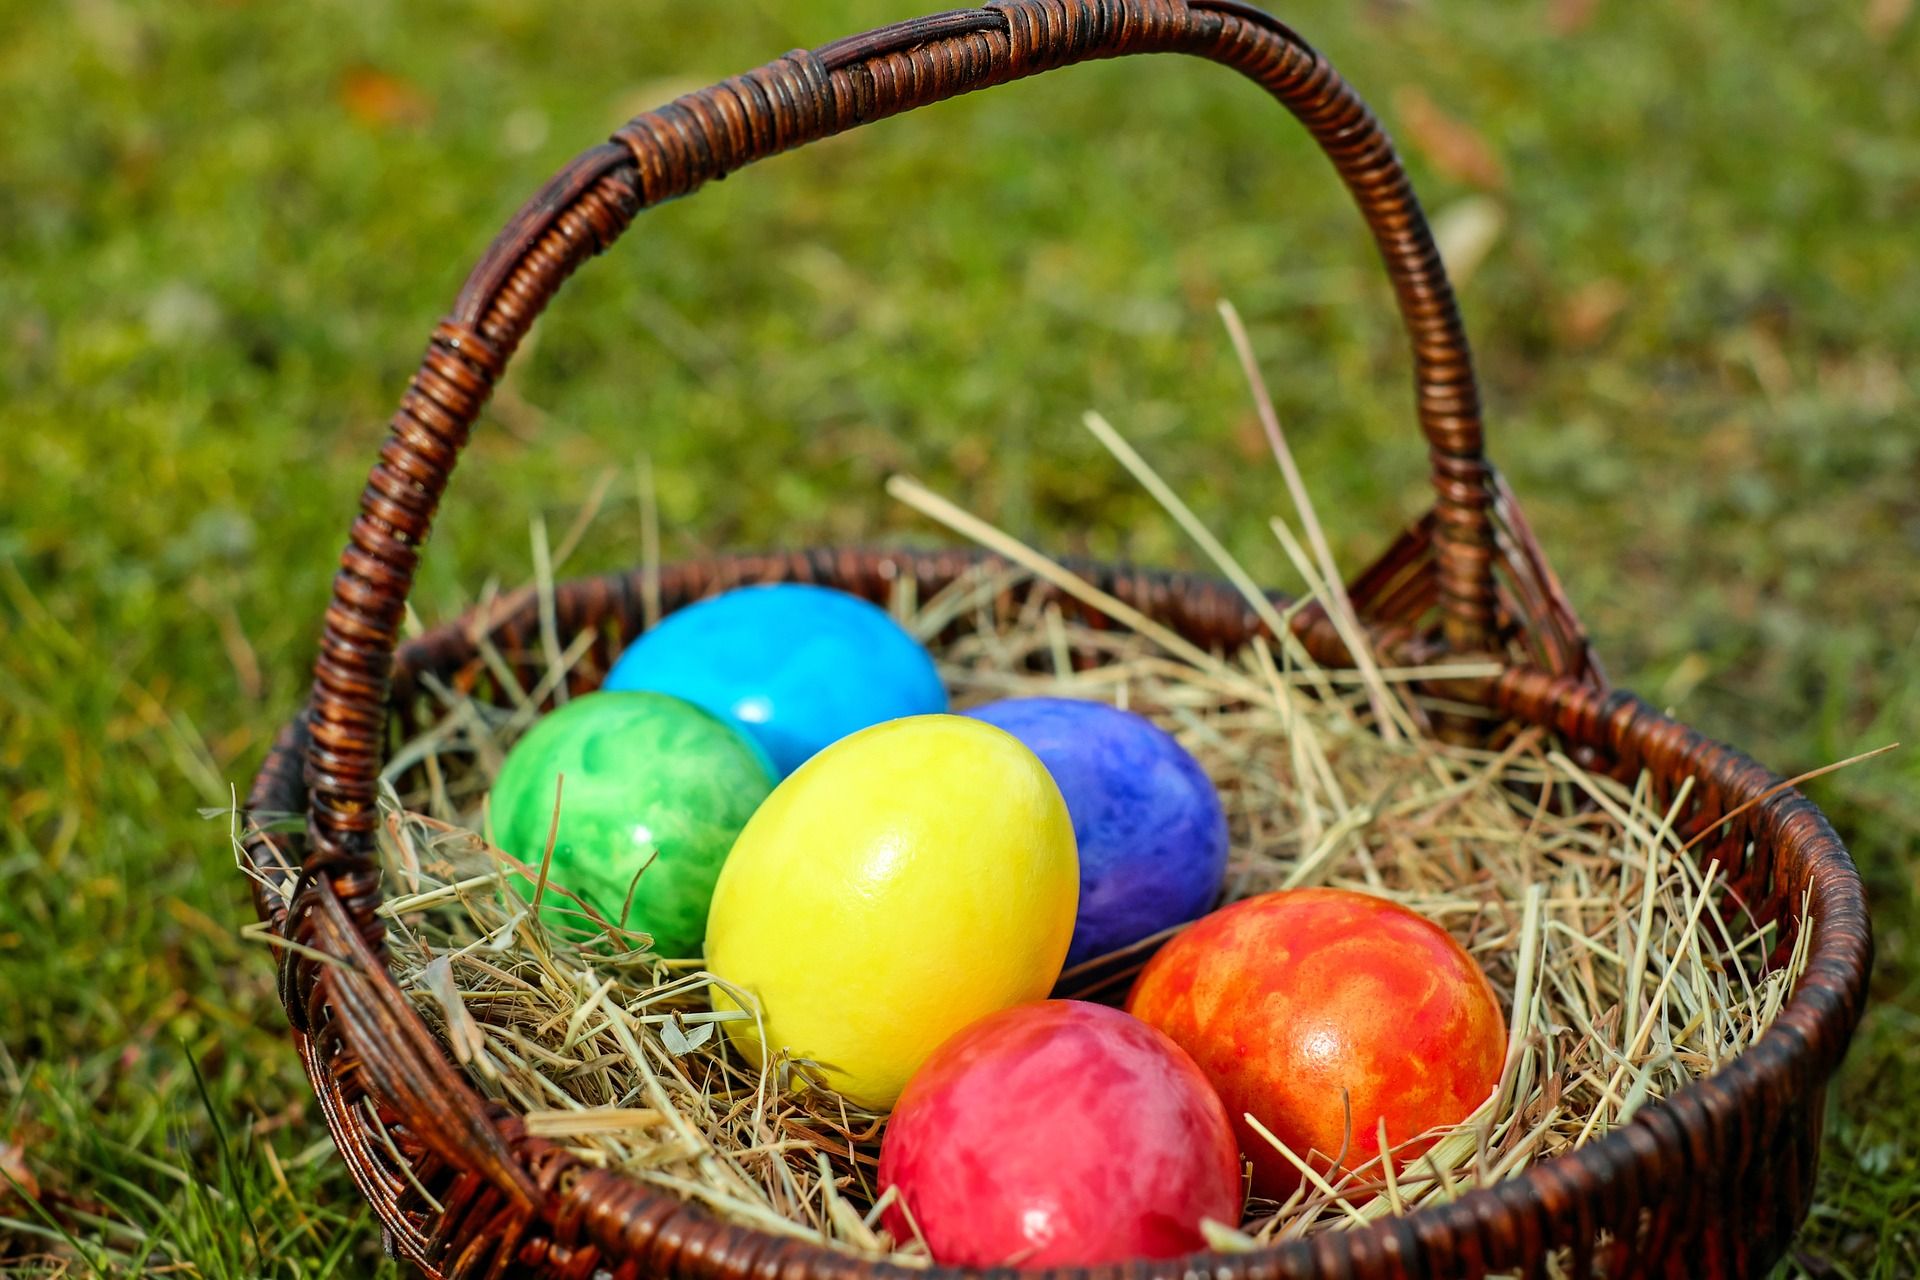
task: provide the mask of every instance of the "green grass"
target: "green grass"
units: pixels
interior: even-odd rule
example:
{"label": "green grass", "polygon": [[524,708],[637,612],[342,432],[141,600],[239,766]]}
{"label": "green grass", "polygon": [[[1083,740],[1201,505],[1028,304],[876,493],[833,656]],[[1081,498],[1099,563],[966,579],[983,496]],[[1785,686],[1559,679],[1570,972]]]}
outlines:
{"label": "green grass", "polygon": [[[275,725],[299,703],[331,566],[383,420],[463,271],[526,192],[633,111],[781,52],[919,11],[914,0],[536,5],[92,1],[0,13],[0,415],[0,1152],[39,1183],[36,1203],[0,1192],[0,1268],[320,1276],[378,1270],[378,1233],[329,1154],[283,1034],[265,955],[235,937],[249,913],[221,823],[197,816],[244,786]],[[525,576],[528,519],[575,512],[605,474],[621,477],[575,571],[638,559],[632,465],[651,456],[673,549],[927,534],[877,486],[907,468],[1050,549],[1181,562],[1186,549],[1075,424],[1096,406],[1133,437],[1257,573],[1288,580],[1262,523],[1279,499],[1212,303],[1229,295],[1245,313],[1321,508],[1355,569],[1423,498],[1401,340],[1359,223],[1304,136],[1247,84],[1203,64],[1158,58],[1081,68],[858,132],[647,215],[616,253],[581,274],[523,356],[463,467],[416,596],[423,617],[441,617],[489,578]],[[1431,211],[1499,208],[1505,227],[1461,292],[1485,381],[1492,443],[1619,680],[1789,773],[1915,733],[1920,704],[1920,257],[1920,17],[1889,1],[1837,8],[1804,0],[1599,6],[1580,28],[1578,2],[1302,4],[1286,6],[1397,128]],[[1920,757],[1910,750],[1814,787],[1854,847],[1875,896],[1878,1000],[1835,1092],[1819,1201],[1797,1258],[1814,1275],[1898,1277],[1920,1269],[1920,1098],[1907,1083],[1920,1024]],[[1414,92],[1479,135],[1499,173],[1449,138]]]}

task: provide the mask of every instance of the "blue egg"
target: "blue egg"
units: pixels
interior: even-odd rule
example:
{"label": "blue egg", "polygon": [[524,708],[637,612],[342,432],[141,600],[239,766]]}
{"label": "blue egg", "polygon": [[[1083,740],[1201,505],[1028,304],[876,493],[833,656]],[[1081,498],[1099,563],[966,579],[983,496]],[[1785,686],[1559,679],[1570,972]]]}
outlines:
{"label": "blue egg", "polygon": [[839,738],[886,720],[947,711],[947,695],[930,655],[878,606],[844,592],[807,584],[768,584],[735,589],[670,614],[626,649],[604,682],[607,690],[648,690],[677,696],[736,724],[764,747],[782,777]]}
{"label": "blue egg", "polygon": [[1219,796],[1199,763],[1166,732],[1137,714],[1093,702],[1039,697],[1002,700],[965,713],[1010,732],[1042,760],[1064,796],[1077,840],[1080,866],[1079,912],[1067,961],[1069,966],[1113,952],[1169,927],[1197,918],[1212,906],[1222,890],[1228,853],[1228,832]]}

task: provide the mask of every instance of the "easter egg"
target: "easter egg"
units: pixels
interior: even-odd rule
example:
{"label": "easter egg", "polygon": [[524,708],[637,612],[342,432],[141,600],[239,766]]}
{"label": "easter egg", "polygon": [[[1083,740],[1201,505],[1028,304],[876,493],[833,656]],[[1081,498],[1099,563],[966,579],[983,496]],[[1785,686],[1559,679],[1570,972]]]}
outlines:
{"label": "easter egg", "polygon": [[762,744],[783,776],[830,744],[854,732],[891,719],[947,711],[946,692],[929,654],[880,608],[858,597],[815,585],[788,583],[744,587],[704,600],[669,615],[625,650],[603,684],[608,690],[654,690],[685,699],[735,723]]}
{"label": "easter egg", "polygon": [[[1038,759],[1012,736],[978,721],[940,714],[892,721],[840,740],[781,782],[741,833],[715,890],[707,932],[707,969],[752,997],[762,1018],[725,1023],[737,1047],[756,1064],[779,1048],[821,1065],[830,1086],[862,1107],[889,1107],[914,1071],[947,1036],[986,1014],[1045,996],[1058,976],[1072,932],[1078,879],[1071,823],[1058,789]],[[717,1006],[735,1007],[722,989],[715,988]]]}
{"label": "easter egg", "polygon": [[1060,788],[1072,818],[1080,865],[1079,911],[1067,966],[1110,953],[1205,912],[1221,893],[1228,853],[1228,831],[1219,798],[1201,766],[1173,737],[1143,717],[1105,704],[1058,698],[1037,697],[1002,700],[965,713],[1011,732],[1041,759]]}
{"label": "easter egg", "polygon": [[1301,1182],[1297,1168],[1241,1118],[1249,1112],[1296,1154],[1324,1173],[1344,1150],[1343,1168],[1358,1169],[1379,1157],[1381,1121],[1395,1159],[1404,1166],[1432,1144],[1427,1131],[1461,1122],[1489,1096],[1501,1077],[1506,1045],[1503,1013],[1481,968],[1448,933],[1426,918],[1387,900],[1347,890],[1317,888],[1261,894],[1217,910],[1168,942],[1144,969],[1130,995],[1127,1008],[1187,1050],[1213,1083],[1241,1131],[1242,1149],[1254,1164],[1256,1190],[1283,1199]]}
{"label": "easter egg", "polygon": [[1203,1248],[1202,1218],[1237,1226],[1242,1204],[1241,1167],[1228,1114],[1191,1058],[1162,1034],[1117,1009],[1074,1001],[1047,1001],[1002,1011],[972,1024],[941,1045],[910,1082],[885,1130],[878,1172],[880,1190],[896,1189],[884,1219],[897,1240],[912,1240],[916,1226],[937,1263],[972,1266],[1087,1265],[1176,1256]]}
{"label": "easter egg", "polygon": [[[713,888],[733,841],[776,782],[771,766],[758,746],[716,717],[682,700],[651,692],[599,693],[576,698],[541,719],[512,747],[491,790],[490,817],[498,847],[536,868],[554,831],[549,881],[574,893],[610,924],[650,934],[660,955],[698,956]],[[542,898],[542,918],[565,934],[583,936],[599,929],[575,904],[550,891]],[[557,789],[560,817],[553,831]]]}

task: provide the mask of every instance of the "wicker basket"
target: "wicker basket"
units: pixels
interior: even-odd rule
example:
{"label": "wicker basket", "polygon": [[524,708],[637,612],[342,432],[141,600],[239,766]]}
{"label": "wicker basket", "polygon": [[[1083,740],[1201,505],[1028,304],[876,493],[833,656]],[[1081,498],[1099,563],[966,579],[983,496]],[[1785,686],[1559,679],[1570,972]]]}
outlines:
{"label": "wicker basket", "polygon": [[[1669,797],[1684,777],[1697,779],[1681,827],[1728,870],[1730,890],[1790,945],[1805,901],[1817,928],[1808,969],[1774,1027],[1721,1072],[1651,1106],[1604,1139],[1439,1207],[1262,1251],[1099,1269],[1137,1279],[1593,1275],[1757,1275],[1779,1257],[1810,1204],[1826,1086],[1861,1012],[1872,946],[1862,887],[1849,857],[1819,811],[1752,760],[1607,687],[1557,583],[1483,453],[1476,385],[1454,298],[1426,223],[1389,141],[1359,98],[1295,32],[1238,0],[998,0],[805,50],[641,116],[567,166],[504,228],[435,332],[364,492],[325,618],[310,707],[282,732],[249,796],[255,813],[307,813],[305,834],[250,834],[261,913],[282,936],[281,993],[329,1130],[387,1231],[388,1246],[432,1275],[660,1276],[686,1280],[804,1280],[914,1273],[718,1221],[700,1209],[575,1159],[474,1094],[386,972],[372,844],[377,776],[386,744],[433,713],[419,687],[426,674],[465,688],[484,680],[475,637],[483,628],[505,653],[539,649],[535,609],[449,624],[395,650],[403,608],[434,511],[477,413],[534,319],[574,268],[615,241],[639,209],[687,193],[752,161],[908,109],[1067,64],[1142,52],[1181,52],[1223,63],[1261,84],[1319,140],[1373,230],[1413,344],[1419,421],[1430,447],[1436,504],[1349,590],[1379,646],[1413,663],[1443,652],[1496,654],[1505,674],[1445,690],[1516,724],[1548,725],[1588,766],[1631,777],[1645,770]],[[657,586],[665,609],[741,582],[802,578],[882,599],[903,574],[930,592],[969,567],[974,555],[830,550],[710,560],[667,568]],[[1199,578],[1086,565],[1093,581],[1204,646],[1234,647],[1261,626],[1232,588]],[[637,573],[564,583],[557,591],[557,626],[599,635],[574,677],[585,689],[643,624],[643,583]],[[1347,658],[1325,615],[1305,609],[1293,625],[1318,660]]]}

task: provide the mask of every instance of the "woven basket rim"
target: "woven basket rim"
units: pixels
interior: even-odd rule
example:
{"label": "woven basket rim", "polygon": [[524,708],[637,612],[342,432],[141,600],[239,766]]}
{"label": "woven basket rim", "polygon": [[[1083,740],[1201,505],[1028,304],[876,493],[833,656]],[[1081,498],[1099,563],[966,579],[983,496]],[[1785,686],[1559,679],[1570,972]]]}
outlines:
{"label": "woven basket rim", "polygon": [[[1630,1121],[1578,1150],[1540,1161],[1512,1178],[1356,1231],[1326,1234],[1243,1253],[1202,1251],[1169,1261],[1135,1264],[1155,1276],[1219,1274],[1252,1264],[1274,1263],[1282,1274],[1320,1274],[1315,1268],[1360,1263],[1369,1253],[1415,1255],[1438,1239],[1471,1239],[1502,1214],[1525,1218],[1541,1202],[1560,1203],[1619,1189],[1621,1171],[1642,1166],[1656,1151],[1697,1148],[1700,1135],[1721,1134],[1727,1118],[1781,1105],[1819,1090],[1838,1062],[1864,1003],[1871,948],[1863,885],[1848,853],[1816,805],[1790,788],[1757,805],[1738,821],[1751,825],[1753,842],[1807,847],[1810,905],[1815,931],[1804,974],[1762,1038],[1712,1074],[1640,1109]],[[1741,789],[1760,794],[1784,781],[1735,749],[1706,739],[1626,692],[1598,693],[1574,680],[1516,667],[1495,686],[1494,706],[1517,719],[1541,722],[1527,710],[1553,707],[1566,721],[1554,727],[1571,741],[1595,747],[1628,731],[1678,734],[1722,776],[1742,775]],[[663,577],[686,576],[709,587],[670,604],[667,611],[727,585],[801,577],[832,582],[835,564],[883,565],[883,577],[916,575],[923,554],[854,548],[787,556],[750,553],[703,556],[664,567]],[[939,1266],[923,1269],[860,1260],[824,1245],[781,1240],[785,1275],[837,1273],[852,1265],[873,1276],[983,1280],[1001,1269]],[[456,654],[472,654],[475,633],[499,631],[506,619],[475,608],[426,630],[399,651],[400,685]],[[1218,600],[1239,598],[1231,585],[1206,575],[1113,566],[1110,575],[1148,578],[1172,594]],[[271,757],[254,786],[261,811],[296,811],[305,786]],[[632,604],[640,571],[573,578],[555,586],[559,596],[580,594]],[[309,1076],[331,1119],[342,1110],[339,1076],[322,1057],[303,1053]],[[945,573],[959,559],[973,565],[996,558],[971,549],[934,556]],[[1031,1273],[1060,1279],[1095,1275],[1099,1269],[1062,1267]],[[693,1220],[719,1221],[696,1203],[677,1202]],[[302,717],[283,730],[283,741],[305,739]],[[385,1189],[362,1181],[362,1189],[377,1206]],[[536,606],[528,600],[516,612],[528,615]],[[645,1187],[647,1197],[671,1197]]]}
{"label": "woven basket rim", "polygon": [[[1295,30],[1245,0],[987,0],[982,6],[915,19],[786,56],[638,116],[564,166],[500,231],[431,337],[367,480],[324,614],[308,710],[275,740],[248,808],[305,811],[301,866],[287,865],[273,834],[253,832],[244,847],[285,898],[256,882],[256,903],[282,936],[281,996],[333,1137],[397,1246],[437,1276],[518,1269],[583,1279],[604,1255],[620,1280],[646,1274],[717,1280],[909,1275],[907,1269],[731,1226],[527,1135],[517,1118],[489,1110],[449,1061],[384,966],[380,877],[371,854],[386,733],[411,684],[395,653],[420,557],[461,448],[537,318],[576,268],[617,241],[641,210],[688,194],[757,160],[931,103],[1077,63],[1143,53],[1194,55],[1255,82],[1311,135],[1352,197],[1384,264],[1412,356],[1415,414],[1432,472],[1433,508],[1348,588],[1383,652],[1497,656],[1510,664],[1502,677],[1444,690],[1663,778],[1696,773],[1693,812],[1710,828],[1724,796],[1756,797],[1779,782],[1767,769],[1606,685],[1578,620],[1486,451],[1472,352],[1440,251],[1390,139],[1359,95]],[[1755,859],[1726,839],[1714,847],[1776,911],[1782,873],[1813,895],[1820,912],[1809,969],[1771,1030],[1718,1074],[1642,1111],[1608,1138],[1443,1206],[1262,1251],[1096,1270],[1170,1280],[1204,1263],[1222,1280],[1323,1274],[1404,1277],[1502,1269],[1545,1275],[1548,1252],[1570,1244],[1576,1273],[1590,1274],[1603,1227],[1609,1266],[1730,1274],[1777,1255],[1808,1205],[1820,1117],[1814,1108],[1861,1012],[1872,943],[1860,878],[1829,823],[1805,797],[1789,790],[1740,816],[1734,831],[1763,833]],[[1193,639],[1244,641],[1258,624],[1235,594],[1208,579],[1103,569],[1117,593]],[[968,555],[916,557],[832,550],[761,557],[723,557],[680,567],[675,599],[724,574],[785,574],[882,589],[899,569],[970,563]],[[562,626],[616,609],[637,618],[637,582],[586,578],[566,587]],[[1307,609],[1289,624],[1320,662],[1346,654],[1325,614]],[[401,1205],[428,1180],[442,1187],[445,1205],[425,1231]],[[405,648],[404,662],[428,658],[459,637],[441,628]],[[387,1108],[376,1145],[358,1103],[377,1095]],[[1720,1206],[1742,1211],[1735,1230],[1714,1222]]]}

